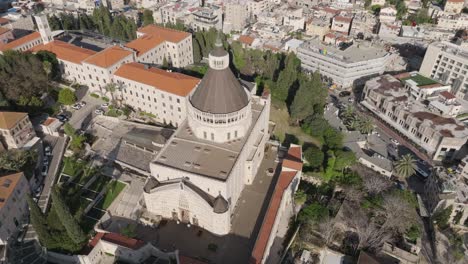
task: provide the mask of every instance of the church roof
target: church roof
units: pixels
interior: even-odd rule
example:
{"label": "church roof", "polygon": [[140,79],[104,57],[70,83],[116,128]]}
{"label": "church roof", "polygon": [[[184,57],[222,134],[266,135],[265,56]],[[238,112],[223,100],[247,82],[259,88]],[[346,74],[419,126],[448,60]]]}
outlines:
{"label": "church roof", "polygon": [[[248,97],[243,87],[238,79],[234,75],[229,68],[217,70],[209,68],[199,85],[190,99],[192,106],[201,111],[216,114],[225,114],[238,111],[248,105],[249,101]],[[218,54],[218,50],[214,53]]]}
{"label": "church roof", "polygon": [[147,193],[151,193],[154,190],[162,186],[165,186],[173,184],[177,184],[181,183],[192,190],[196,193],[202,198],[213,208],[213,212],[219,214],[225,213],[229,209],[229,205],[225,198],[221,194],[216,197],[214,197],[208,193],[204,191],[188,180],[186,179],[174,179],[166,181],[161,182],[154,178],[155,177],[150,177],[144,187],[144,191]]}

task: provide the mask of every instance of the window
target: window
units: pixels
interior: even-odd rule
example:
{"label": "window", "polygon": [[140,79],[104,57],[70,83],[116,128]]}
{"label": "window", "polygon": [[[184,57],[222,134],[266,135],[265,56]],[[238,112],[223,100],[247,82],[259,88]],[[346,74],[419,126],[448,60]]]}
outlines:
{"label": "window", "polygon": [[211,133],[211,140],[215,141],[214,140],[214,133]]}
{"label": "window", "polygon": [[230,137],[231,135],[229,131],[227,134],[227,140],[230,140]]}
{"label": "window", "polygon": [[205,131],[203,132],[204,138],[205,139],[207,139],[207,132]]}

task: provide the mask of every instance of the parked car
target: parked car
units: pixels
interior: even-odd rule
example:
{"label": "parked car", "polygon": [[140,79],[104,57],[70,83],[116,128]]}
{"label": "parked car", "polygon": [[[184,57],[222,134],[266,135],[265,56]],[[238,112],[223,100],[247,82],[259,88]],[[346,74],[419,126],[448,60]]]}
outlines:
{"label": "parked car", "polygon": [[44,149],[45,153],[46,156],[51,156],[52,154],[51,150],[52,150],[50,146],[48,145],[47,146],[46,145]]}
{"label": "parked car", "polygon": [[97,115],[101,115],[104,114],[104,111],[100,109],[97,109],[93,112]]}
{"label": "parked car", "polygon": [[73,105],[72,108],[76,110],[78,110],[82,108],[82,105],[79,103],[77,103]]}
{"label": "parked car", "polygon": [[70,119],[65,115],[63,114],[59,114],[58,116],[57,114],[57,119],[62,122],[66,122]]}
{"label": "parked car", "polygon": [[352,95],[351,94],[351,92],[349,91],[343,91],[339,93],[339,97],[344,97]]}
{"label": "parked car", "polygon": [[390,140],[393,144],[398,145],[400,144],[398,141],[392,138]]}
{"label": "parked car", "polygon": [[351,96],[348,100],[348,102],[353,103],[354,102],[354,98],[352,97]]}
{"label": "parked car", "polygon": [[42,191],[43,187],[43,185],[40,185],[34,192],[34,196],[37,197],[39,197]]}
{"label": "parked car", "polygon": [[45,156],[43,160],[43,165],[46,166],[49,164],[49,161],[47,156]]}
{"label": "parked car", "polygon": [[42,176],[46,176],[48,171],[48,165],[44,165],[42,168],[41,173]]}
{"label": "parked car", "polygon": [[87,103],[84,101],[82,101],[78,103],[82,106],[82,107],[86,105]]}
{"label": "parked car", "polygon": [[102,105],[101,103],[101,108],[105,108],[109,107],[109,103],[103,103]]}

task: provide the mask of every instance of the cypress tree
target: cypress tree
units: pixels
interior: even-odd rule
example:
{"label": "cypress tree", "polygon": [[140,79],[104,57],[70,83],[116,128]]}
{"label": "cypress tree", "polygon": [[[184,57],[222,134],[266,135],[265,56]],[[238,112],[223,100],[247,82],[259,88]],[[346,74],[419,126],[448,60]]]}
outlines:
{"label": "cypress tree", "polygon": [[41,211],[37,204],[33,200],[29,194],[27,197],[27,202],[29,206],[30,210],[30,220],[35,230],[39,237],[40,242],[46,247],[50,246],[53,242],[53,240],[51,235],[47,227],[47,221],[44,215]]}
{"label": "cypress tree", "polygon": [[301,75],[300,80],[300,86],[295,96],[290,109],[292,119],[293,117],[296,121],[300,121],[313,114],[315,109],[316,109],[316,105],[322,106],[321,98],[326,91],[323,87],[320,75],[317,70],[312,76],[312,79],[304,75]]}
{"label": "cypress tree", "polygon": [[199,63],[201,61],[202,57],[201,49],[200,44],[199,44],[197,39],[193,39],[193,53],[194,63]]}
{"label": "cypress tree", "polygon": [[57,188],[58,187],[54,187],[51,192],[52,196],[52,208],[59,217],[62,224],[65,228],[69,237],[76,243],[79,244],[85,242],[87,238],[86,237],[83,231],[74,218],[70,212],[68,207],[65,204]]}
{"label": "cypress tree", "polygon": [[272,95],[278,99],[284,101],[288,98],[289,90],[292,85],[296,82],[300,68],[300,61],[294,53],[289,53],[286,59],[286,64],[284,70],[280,73],[274,90],[272,90]]}

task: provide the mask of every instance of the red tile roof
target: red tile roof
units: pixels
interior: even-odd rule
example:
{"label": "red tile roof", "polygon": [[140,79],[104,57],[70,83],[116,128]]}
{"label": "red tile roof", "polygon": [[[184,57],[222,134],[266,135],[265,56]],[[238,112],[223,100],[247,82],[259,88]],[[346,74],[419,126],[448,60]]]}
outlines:
{"label": "red tile roof", "polygon": [[126,44],[126,46],[135,50],[138,54],[140,56],[145,53],[161,44],[166,41],[174,43],[178,43],[191,35],[190,33],[185,32],[166,28],[154,25],[149,25],[138,29],[138,32],[145,34],[144,36],[136,39]]}
{"label": "red tile roof", "polygon": [[4,51],[14,49],[25,44],[41,38],[40,33],[38,32],[34,32],[30,34],[18,39],[12,41],[6,44],[2,45],[0,45],[0,51]]}
{"label": "red tile roof", "polygon": [[21,176],[22,178],[24,173],[21,172],[17,173],[7,175],[1,176],[0,177],[0,198],[5,200],[0,200],[0,209],[4,206],[10,196],[14,191],[18,182],[21,180]]}
{"label": "red tile roof", "polygon": [[302,162],[302,152],[301,147],[297,146],[293,146],[289,148],[287,156],[284,158],[282,166],[291,169],[301,171],[303,163]]}
{"label": "red tile roof", "polygon": [[293,171],[282,171],[277,182],[264,219],[253,249],[250,262],[253,263],[261,263],[265,253],[272,231],[283,197],[284,192],[289,186],[298,173],[301,173],[302,167],[302,163],[301,159],[302,155],[302,147],[294,145],[289,148],[287,156],[283,161],[282,168],[286,167],[285,161],[292,161],[296,164],[300,164],[300,166],[296,166],[297,170]]}
{"label": "red tile roof", "polygon": [[169,72],[156,68],[145,69],[145,65],[138,63],[129,63],[123,65],[116,71],[114,75],[127,79],[146,84],[167,92],[181,96],[187,96],[197,85],[200,81],[200,79],[179,73]]}
{"label": "red tile roof", "polygon": [[52,118],[50,117],[46,119],[42,124],[42,125],[47,126],[48,126],[58,120],[56,118]]}
{"label": "red tile roof", "polygon": [[0,27],[0,35],[1,35],[10,31],[12,30],[2,27]]}
{"label": "red tile roof", "polygon": [[335,18],[334,16],[334,20],[342,22],[350,23],[352,19],[352,18],[340,16],[336,16]]}
{"label": "red tile roof", "polygon": [[444,91],[439,94],[441,95],[447,99],[454,99],[456,98],[455,95],[454,95],[451,93],[447,91]]}
{"label": "red tile roof", "polygon": [[10,20],[6,19],[7,18],[0,17],[0,25],[4,25],[10,23]]}
{"label": "red tile roof", "polygon": [[122,60],[126,57],[132,54],[132,51],[124,49],[124,48],[117,46],[112,46],[101,51],[92,56],[85,60],[86,63],[92,64],[98,66],[102,68],[107,68],[113,65]]}
{"label": "red tile roof", "polygon": [[239,38],[239,42],[250,45],[252,45],[252,43],[253,43],[255,39],[252,37],[245,35],[241,35]]}
{"label": "red tile roof", "polygon": [[271,199],[264,219],[251,256],[251,263],[261,263],[264,256],[265,252],[273,227],[281,202],[283,194],[285,190],[290,184],[298,172],[296,171],[287,171],[285,172],[281,172],[277,183],[275,187],[273,195]]}
{"label": "red tile roof", "polygon": [[101,233],[97,233],[89,243],[89,246],[94,247],[97,245],[100,240],[102,240],[131,249],[136,250],[140,248],[146,244],[145,242],[140,240],[127,237],[124,236],[116,233],[105,233],[99,232]]}
{"label": "red tile roof", "polygon": [[3,129],[10,129],[14,127],[18,122],[24,119],[27,115],[27,113],[19,112],[6,112],[2,111],[1,113],[0,111],[0,128]]}
{"label": "red tile roof", "polygon": [[83,48],[61,41],[55,40],[44,45],[44,44],[39,45],[31,49],[34,53],[43,50],[55,53],[58,59],[67,61],[78,64],[95,54],[97,52],[87,49]]}

